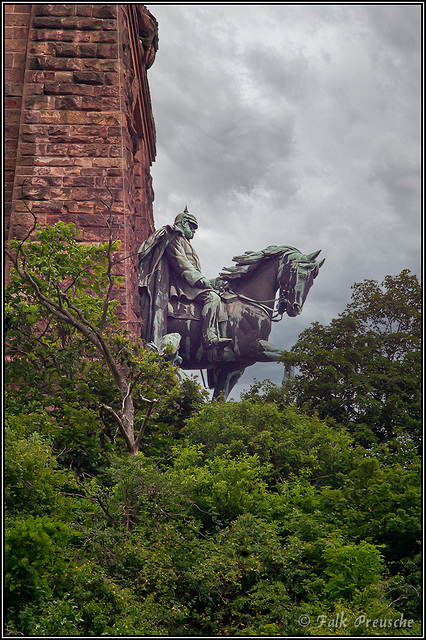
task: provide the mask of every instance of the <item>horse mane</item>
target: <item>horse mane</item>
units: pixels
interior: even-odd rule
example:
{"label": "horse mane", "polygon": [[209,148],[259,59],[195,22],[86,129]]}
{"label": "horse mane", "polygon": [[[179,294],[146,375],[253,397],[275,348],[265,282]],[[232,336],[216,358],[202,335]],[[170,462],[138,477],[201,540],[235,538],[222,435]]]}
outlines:
{"label": "horse mane", "polygon": [[219,278],[229,282],[234,282],[250,274],[266,261],[279,255],[301,254],[296,248],[288,246],[278,246],[272,245],[261,251],[247,251],[242,255],[233,257],[232,259],[236,264],[236,266],[224,267],[225,272],[223,271],[219,274]]}

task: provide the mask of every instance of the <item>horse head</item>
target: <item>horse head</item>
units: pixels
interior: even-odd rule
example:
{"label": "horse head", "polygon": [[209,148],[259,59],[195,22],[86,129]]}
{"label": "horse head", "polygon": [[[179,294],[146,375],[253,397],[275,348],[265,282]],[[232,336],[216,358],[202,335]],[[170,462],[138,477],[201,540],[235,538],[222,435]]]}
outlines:
{"label": "horse head", "polygon": [[296,250],[293,250],[286,253],[282,258],[280,270],[278,275],[279,295],[277,310],[279,314],[287,313],[291,318],[299,315],[302,311],[305,300],[314,280],[317,276],[321,267],[325,263],[325,258],[320,262],[315,261],[321,250],[305,255]]}

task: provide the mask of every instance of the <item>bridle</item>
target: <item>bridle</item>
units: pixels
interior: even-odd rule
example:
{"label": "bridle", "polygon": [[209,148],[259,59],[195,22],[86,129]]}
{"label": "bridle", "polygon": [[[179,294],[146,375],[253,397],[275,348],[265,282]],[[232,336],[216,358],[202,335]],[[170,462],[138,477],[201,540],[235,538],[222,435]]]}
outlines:
{"label": "bridle", "polygon": [[[255,305],[268,315],[271,322],[278,322],[282,319],[288,304],[293,304],[291,293],[295,290],[299,277],[299,268],[304,262],[296,259],[285,260],[283,255],[280,260],[277,276],[278,290],[278,296],[272,299],[260,300],[255,300],[241,294],[235,294],[240,299]],[[283,275],[288,272],[288,278],[285,286],[280,285]],[[270,301],[274,303],[273,307],[266,306]],[[310,264],[305,261],[306,265]],[[285,309],[282,311],[279,309]]]}
{"label": "bridle", "polygon": [[[291,303],[290,295],[290,291],[294,289],[297,280],[299,265],[299,261],[289,261],[284,264],[282,260],[277,277],[278,283],[280,284],[283,274],[287,271],[289,272],[289,276],[287,279],[287,285],[279,287],[279,294],[277,300],[277,312],[271,319],[276,322],[280,321],[284,315],[287,303]],[[280,312],[279,308],[284,308],[284,311]],[[274,319],[276,316],[278,319]]]}
{"label": "bridle", "polygon": [[[289,293],[296,280],[298,271],[298,262],[288,262],[284,263],[281,261],[277,276],[278,283],[280,283],[281,278],[286,268],[290,271],[290,277],[285,288],[280,286],[279,287],[279,296],[272,299],[260,300],[255,300],[241,294],[236,294],[238,298],[244,301],[249,302],[261,308],[269,317],[272,322],[277,322],[281,321],[285,312],[286,303],[290,302]],[[265,306],[269,301],[274,303],[273,307]],[[278,309],[283,308],[284,306],[284,311],[280,312]]]}

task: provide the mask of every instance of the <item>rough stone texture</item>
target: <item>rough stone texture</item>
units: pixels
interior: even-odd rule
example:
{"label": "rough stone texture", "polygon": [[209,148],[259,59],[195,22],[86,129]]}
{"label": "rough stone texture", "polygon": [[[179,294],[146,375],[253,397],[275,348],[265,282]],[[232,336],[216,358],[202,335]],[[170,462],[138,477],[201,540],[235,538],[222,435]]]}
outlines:
{"label": "rough stone texture", "polygon": [[121,303],[121,320],[129,323],[129,329],[138,333],[139,299],[137,284],[137,250],[139,245],[154,230],[152,210],[153,195],[150,167],[155,158],[155,131],[146,71],[153,63],[158,44],[157,23],[144,5],[121,5],[20,4],[5,6],[5,210],[6,238],[24,238],[33,222],[22,199],[22,191],[40,226],[52,224],[59,220],[75,223],[81,229],[83,242],[100,242],[108,239],[108,230],[104,216],[105,208],[98,199],[108,200],[107,186],[113,197],[113,236],[121,241],[119,270],[126,282],[116,294]]}

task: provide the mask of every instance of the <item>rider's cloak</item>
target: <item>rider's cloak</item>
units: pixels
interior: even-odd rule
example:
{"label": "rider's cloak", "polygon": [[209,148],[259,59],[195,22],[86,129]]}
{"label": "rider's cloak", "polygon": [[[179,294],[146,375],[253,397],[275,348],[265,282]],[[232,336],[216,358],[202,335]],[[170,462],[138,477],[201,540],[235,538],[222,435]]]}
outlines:
{"label": "rider's cloak", "polygon": [[141,318],[143,322],[141,336],[147,342],[153,342],[158,345],[160,340],[167,332],[167,309],[169,300],[173,296],[191,301],[205,290],[195,285],[203,277],[199,259],[191,244],[184,236],[182,230],[177,227],[166,225],[155,232],[139,247],[139,286]]}

